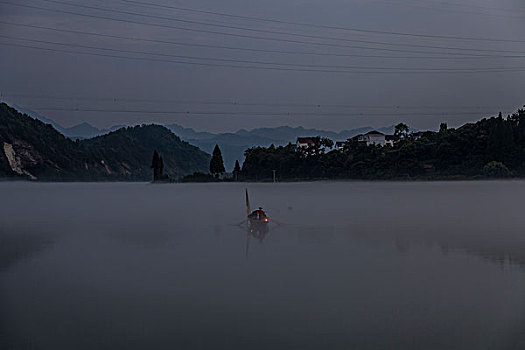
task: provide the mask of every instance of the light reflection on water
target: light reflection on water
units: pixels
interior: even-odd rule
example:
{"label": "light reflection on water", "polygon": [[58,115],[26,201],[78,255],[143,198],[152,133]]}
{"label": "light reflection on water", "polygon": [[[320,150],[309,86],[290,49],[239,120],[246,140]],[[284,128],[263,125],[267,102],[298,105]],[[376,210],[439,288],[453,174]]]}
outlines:
{"label": "light reflection on water", "polygon": [[12,200],[0,212],[0,344],[3,348],[66,349],[162,348],[199,349],[244,349],[395,348],[480,349],[523,348],[525,336],[523,266],[525,262],[525,222],[520,205],[525,193],[525,182],[377,183],[355,182],[339,183],[248,184],[253,205],[262,205],[273,220],[268,229],[256,230],[244,224],[244,184],[151,185],[147,184],[54,184],[0,183],[0,191]]}

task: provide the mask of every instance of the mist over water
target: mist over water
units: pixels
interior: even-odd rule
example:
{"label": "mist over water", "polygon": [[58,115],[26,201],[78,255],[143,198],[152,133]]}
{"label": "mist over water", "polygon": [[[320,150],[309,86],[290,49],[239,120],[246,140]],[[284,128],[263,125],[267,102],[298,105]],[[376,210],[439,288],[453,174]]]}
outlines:
{"label": "mist over water", "polygon": [[[156,185],[137,183],[0,183],[3,201],[0,212],[0,349],[19,349],[371,349],[519,349],[525,347],[525,219],[521,205],[525,194],[525,181],[498,181],[490,182],[335,182],[264,184],[188,184]],[[244,188],[248,187],[252,207],[263,206],[272,220],[268,232],[250,232],[243,222],[246,215]]]}

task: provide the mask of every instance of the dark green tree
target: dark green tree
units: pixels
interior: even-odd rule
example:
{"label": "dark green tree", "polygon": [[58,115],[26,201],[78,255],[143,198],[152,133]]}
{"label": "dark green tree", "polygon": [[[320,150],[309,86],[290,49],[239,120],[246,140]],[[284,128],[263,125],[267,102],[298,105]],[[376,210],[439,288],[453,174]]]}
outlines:
{"label": "dark green tree", "polygon": [[233,172],[234,178],[236,182],[238,180],[238,176],[241,170],[240,165],[238,161],[239,160],[236,160]]}
{"label": "dark green tree", "polygon": [[224,165],[221,151],[217,144],[216,144],[212,153],[212,156],[209,169],[211,174],[212,174],[217,178],[226,171]]}
{"label": "dark green tree", "polygon": [[408,137],[409,133],[409,128],[406,124],[402,123],[400,123],[396,125],[394,131],[394,135],[400,139],[405,139]]}
{"label": "dark green tree", "polygon": [[484,174],[489,177],[497,177],[495,178],[507,177],[511,175],[511,173],[507,167],[502,163],[500,162],[493,161],[486,164],[483,168]]}
{"label": "dark green tree", "polygon": [[448,126],[447,123],[441,123],[440,126],[439,132],[442,133],[442,132],[446,132],[448,130]]}
{"label": "dark green tree", "polygon": [[334,143],[331,139],[324,137],[317,136],[312,138],[313,142],[314,143],[305,149],[300,150],[303,156],[307,156],[324,154],[327,151],[325,150],[331,148],[334,144]]}
{"label": "dark green tree", "polygon": [[488,154],[491,158],[491,160],[503,162],[510,158],[512,154],[513,135],[511,127],[503,118],[501,112],[500,112],[497,118],[493,118],[491,128],[489,133],[488,144]]}
{"label": "dark green tree", "polygon": [[[325,137],[322,137],[320,140],[321,147],[326,148],[332,148],[334,144],[333,140],[330,139]],[[324,150],[323,151],[324,153]]]}
{"label": "dark green tree", "polygon": [[159,175],[162,177],[164,174],[164,167],[163,160],[162,156],[160,156],[159,163]]}
{"label": "dark green tree", "polygon": [[161,165],[161,161],[158,153],[157,150],[154,150],[153,155],[151,168],[153,169],[153,181],[157,181],[159,179],[161,172],[160,174]]}

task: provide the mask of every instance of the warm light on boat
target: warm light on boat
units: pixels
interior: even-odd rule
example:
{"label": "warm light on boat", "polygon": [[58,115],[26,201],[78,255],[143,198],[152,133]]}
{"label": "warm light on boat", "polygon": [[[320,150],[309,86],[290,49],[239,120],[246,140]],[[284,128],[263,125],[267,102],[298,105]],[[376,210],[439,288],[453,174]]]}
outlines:
{"label": "warm light on boat", "polygon": [[268,218],[264,218],[264,221],[267,222],[270,220]]}

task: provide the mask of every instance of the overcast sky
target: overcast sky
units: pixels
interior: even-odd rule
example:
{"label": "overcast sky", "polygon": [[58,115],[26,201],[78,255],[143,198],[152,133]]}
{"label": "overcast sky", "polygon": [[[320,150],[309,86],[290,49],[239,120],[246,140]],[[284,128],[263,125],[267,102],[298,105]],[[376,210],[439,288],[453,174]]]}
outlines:
{"label": "overcast sky", "polygon": [[0,90],[3,100],[33,110],[68,127],[86,121],[98,127],[106,127],[117,124],[174,123],[204,131],[234,131],[241,128],[287,125],[339,130],[367,126],[382,127],[402,121],[417,129],[436,128],[443,120],[454,126],[502,112],[507,115],[525,104],[525,4],[519,0],[317,0],[259,1],[237,0],[183,0],[0,0]]}

